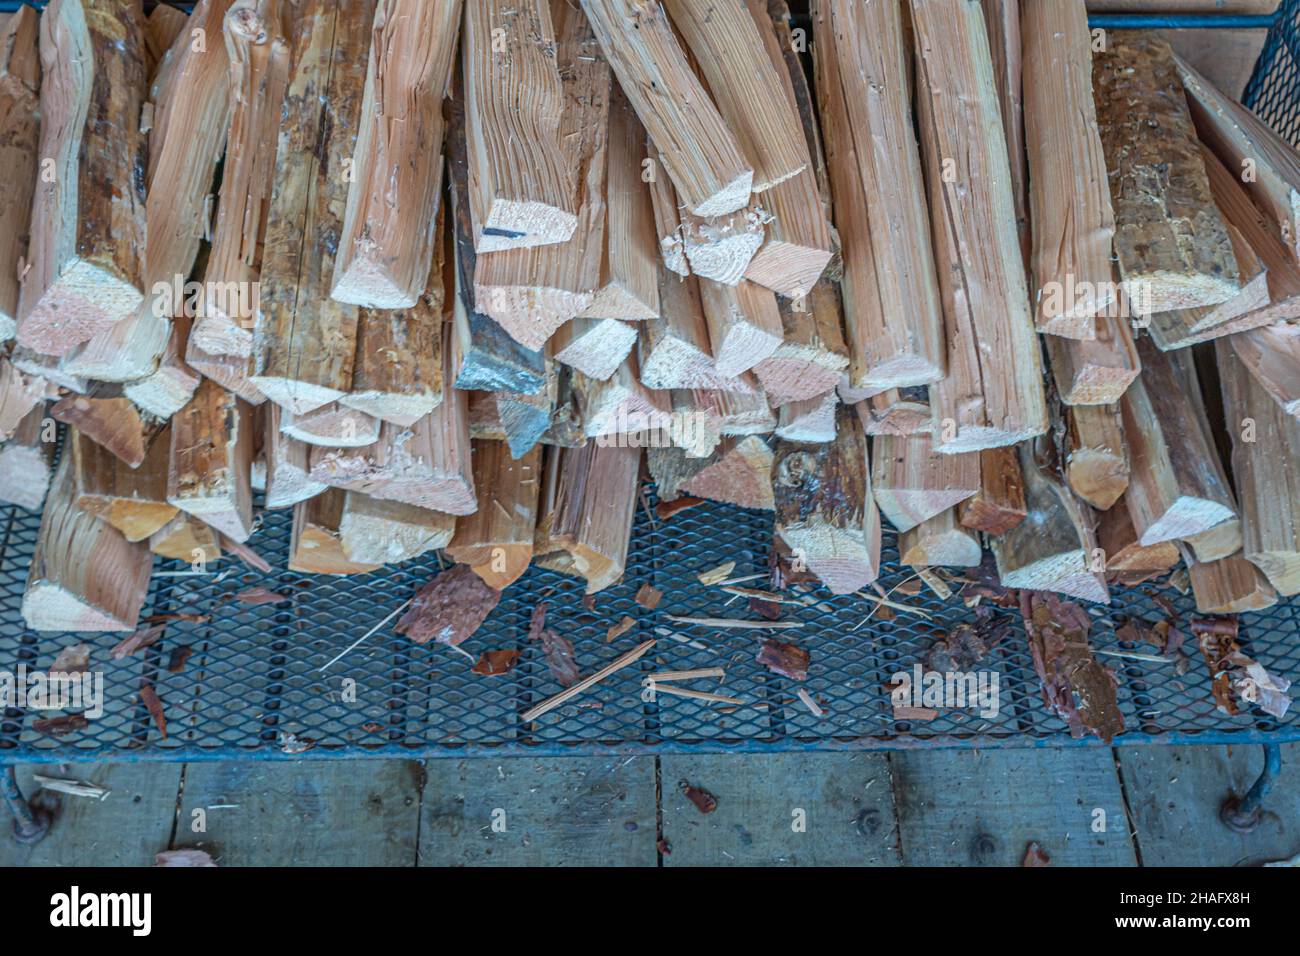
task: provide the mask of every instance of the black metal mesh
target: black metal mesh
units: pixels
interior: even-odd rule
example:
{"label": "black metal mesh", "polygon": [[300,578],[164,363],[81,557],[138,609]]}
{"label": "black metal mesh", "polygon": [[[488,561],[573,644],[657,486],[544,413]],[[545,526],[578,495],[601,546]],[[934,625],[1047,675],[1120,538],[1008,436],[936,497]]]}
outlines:
{"label": "black metal mesh", "polygon": [[[802,683],[774,674],[755,661],[761,634],[673,624],[664,614],[753,618],[745,603],[698,584],[695,573],[733,559],[737,575],[764,572],[772,537],[772,514],[706,504],[663,521],[639,510],[625,581],[597,596],[594,612],[583,607],[579,581],[536,567],[515,585],[465,650],[519,649],[521,661],[511,673],[491,678],[474,675],[465,657],[441,646],[417,647],[385,627],[322,674],[318,669],[408,598],[439,566],[435,555],[359,578],[308,576],[285,570],[291,523],[288,511],[268,512],[254,543],[277,570],[266,576],[225,559],[200,576],[179,562],[157,561],[146,614],[210,614],[209,623],[170,622],[163,639],[144,654],[111,663],[107,653],[122,635],[43,635],[24,629],[18,611],[39,518],[20,509],[8,508],[0,570],[2,667],[49,668],[60,649],[82,640],[93,646],[91,668],[105,670],[105,711],[88,729],[57,738],[34,731],[36,715],[7,710],[0,732],[5,760],[86,759],[97,756],[188,759],[237,755],[289,756],[308,746],[308,756],[384,753],[437,756],[486,751],[542,753],[650,749],[766,749],[1024,745],[1070,742],[1062,721],[1044,708],[1018,614],[1007,612],[1015,630],[978,667],[999,672],[1002,712],[986,720],[969,711],[943,711],[931,722],[896,721],[887,687],[891,675],[921,661],[938,636],[972,615],[956,601],[941,603],[929,591],[899,599],[930,614],[866,622],[871,603],[815,590],[816,606],[787,608],[785,619],[805,621],[805,628],[776,635],[811,651],[808,679]],[[1113,658],[1130,743],[1181,736],[1250,738],[1296,733],[1294,716],[1281,723],[1256,713],[1227,717],[1215,711],[1203,662],[1192,648],[1191,669],[1175,678],[1171,665]],[[527,640],[529,614],[540,599],[549,602],[548,623],[573,642],[581,669],[588,673],[651,635],[660,642],[642,661],[527,726],[519,722],[521,712],[559,691],[537,644]],[[1245,648],[1275,674],[1300,675],[1300,620],[1293,605],[1243,617]],[[740,698],[748,705],[734,709],[666,695],[644,702],[641,681],[652,670],[722,666],[727,674],[724,685],[689,684]],[[1126,613],[1154,621],[1166,616],[1151,595],[1172,598],[1185,621],[1194,614],[1190,600],[1155,584],[1122,593],[1112,608],[1095,608],[1094,647],[1115,648],[1114,622]],[[164,740],[137,696],[142,679],[151,681],[164,704],[169,736]],[[253,585],[292,595],[290,603],[248,607],[232,596]],[[912,573],[898,566],[890,535],[881,585],[890,590]],[[653,614],[632,601],[636,588],[647,581],[665,593]],[[180,673],[166,670],[175,649],[187,645],[193,652]],[[626,614],[638,623],[609,644],[606,630]],[[826,713],[818,719],[795,694],[802,685]]]}
{"label": "black metal mesh", "polygon": [[1300,1],[1284,0],[1244,94],[1242,101],[1288,140],[1294,146],[1300,146]]}

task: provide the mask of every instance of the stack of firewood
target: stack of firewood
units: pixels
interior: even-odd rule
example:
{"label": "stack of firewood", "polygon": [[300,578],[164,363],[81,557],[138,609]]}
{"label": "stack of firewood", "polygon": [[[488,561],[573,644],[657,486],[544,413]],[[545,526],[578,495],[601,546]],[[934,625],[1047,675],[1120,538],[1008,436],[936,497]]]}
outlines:
{"label": "stack of firewood", "polygon": [[[0,498],[45,512],[22,611],[30,627],[55,631],[135,628],[155,554],[199,563],[257,552],[254,495],[295,513],[289,568],[323,574],[365,573],[439,548],[499,592],[535,563],[580,577],[592,593],[621,579],[646,467],[663,503],[699,497],[775,512],[775,546],[836,593],[858,592],[879,576],[882,523],[898,531],[901,561],[916,568],[977,566],[987,544],[1004,585],[1108,602],[1109,590],[1184,565],[1201,612],[1244,612],[1300,591],[1300,323],[1300,156],[1151,34],[1089,32],[1084,0],[812,0],[810,26],[792,24],[784,0],[204,0],[188,15],[162,5],[146,17],[138,0],[57,0],[7,18],[0,40],[0,336]],[[58,473],[50,474],[58,421],[68,426]]]}

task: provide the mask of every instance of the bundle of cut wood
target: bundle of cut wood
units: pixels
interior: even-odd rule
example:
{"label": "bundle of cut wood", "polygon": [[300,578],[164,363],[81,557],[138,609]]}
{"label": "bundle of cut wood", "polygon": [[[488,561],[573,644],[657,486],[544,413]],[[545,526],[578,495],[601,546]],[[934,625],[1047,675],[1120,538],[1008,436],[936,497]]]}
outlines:
{"label": "bundle of cut wood", "polygon": [[[44,514],[22,613],[34,629],[117,630],[135,627],[155,554],[202,563],[257,548],[255,492],[269,509],[294,508],[290,569],[314,574],[369,573],[439,548],[499,592],[536,562],[604,588],[621,579],[646,466],[662,502],[690,496],[774,511],[776,541],[835,593],[854,593],[878,578],[883,524],[897,531],[902,562],[919,568],[977,565],[987,544],[1005,585],[1108,602],[1110,589],[1184,564],[1202,612],[1248,611],[1300,590],[1300,157],[1258,118],[1210,84],[1154,34],[1089,32],[1084,0],[816,0],[796,27],[783,0],[204,0],[190,14],[133,0],[57,0],[8,18],[0,35],[0,335],[0,497]],[[68,427],[57,474],[50,473],[58,421]]]}

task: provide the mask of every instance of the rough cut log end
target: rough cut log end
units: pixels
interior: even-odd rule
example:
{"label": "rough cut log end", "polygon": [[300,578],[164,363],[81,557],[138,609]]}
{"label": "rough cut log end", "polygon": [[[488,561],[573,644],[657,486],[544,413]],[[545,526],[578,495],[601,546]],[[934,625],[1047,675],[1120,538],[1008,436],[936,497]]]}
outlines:
{"label": "rough cut log end", "polygon": [[347,394],[341,390],[301,381],[263,376],[251,376],[250,381],[264,396],[296,416],[305,415],[333,402],[343,399]]}
{"label": "rough cut log end", "polygon": [[401,563],[433,550],[444,548],[452,539],[456,522],[452,516],[395,502],[387,502],[354,492],[347,492],[338,529],[344,555],[353,563],[381,565]]}

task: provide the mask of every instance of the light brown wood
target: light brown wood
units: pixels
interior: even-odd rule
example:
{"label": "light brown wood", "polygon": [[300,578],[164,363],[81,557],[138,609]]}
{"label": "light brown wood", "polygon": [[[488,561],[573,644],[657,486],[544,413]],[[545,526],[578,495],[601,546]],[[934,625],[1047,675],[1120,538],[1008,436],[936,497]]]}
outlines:
{"label": "light brown wood", "polygon": [[658,0],[581,0],[583,9],[620,84],[654,144],[657,164],[672,182],[685,209],[700,217],[723,215],[747,205],[755,175],[732,132],[695,75]]}
{"label": "light brown wood", "polygon": [[295,415],[285,410],[279,417],[280,431],[292,438],[310,445],[347,448],[361,448],[372,444],[379,440],[382,423],[377,419],[337,403],[331,403],[301,415]]}
{"label": "light brown wood", "polygon": [[1028,150],[1033,251],[1032,260],[1036,325],[1040,332],[1076,339],[1093,339],[1096,335],[1094,317],[1116,299],[1117,289],[1112,281],[1111,248],[1115,227],[1105,159],[1098,129],[1092,89],[1092,37],[1084,7],[1075,0],[1032,0],[1023,7],[1025,130]]}
{"label": "light brown wood", "polygon": [[[571,236],[559,241],[478,255],[474,275],[474,300],[479,311],[491,316],[515,339],[529,349],[540,350],[559,327],[590,307],[602,283],[602,254],[606,241],[606,176],[611,74],[587,21],[575,5],[555,3],[556,62],[561,78],[560,157],[577,220]],[[471,165],[471,198],[475,167]]]}
{"label": "light brown wood", "polygon": [[882,513],[899,532],[906,531],[975,495],[981,489],[980,456],[974,453],[956,455],[936,453],[930,435],[918,434],[906,437],[879,434],[872,443],[872,485],[876,502]]}
{"label": "light brown wood", "polygon": [[982,549],[977,535],[959,524],[955,508],[948,508],[899,535],[899,550],[901,563],[914,568],[937,567],[977,567],[982,561]]}
{"label": "light brown wood", "polygon": [[1017,527],[989,541],[997,563],[999,579],[1005,587],[1058,592],[1097,603],[1109,604],[1109,595],[1103,572],[1105,559],[1098,549],[1090,518],[1085,509],[1065,487],[1052,457],[1041,440],[1019,448],[1028,515]]}
{"label": "light brown wood", "polygon": [[1054,382],[1061,401],[1068,405],[1100,405],[1117,403],[1141,369],[1128,317],[1101,315],[1095,317],[1096,339],[1078,340],[1049,335],[1045,340]]}
{"label": "light brown wood", "polygon": [[724,0],[664,0],[665,5],[703,72],[723,120],[735,134],[742,151],[754,169],[752,189],[759,193],[787,180],[808,167],[809,159],[798,116],[786,95],[780,73],[770,59],[757,26],[743,4]]}
{"label": "light brown wood", "polygon": [[1214,86],[1183,58],[1175,56],[1175,63],[1184,86],[1192,117],[1201,140],[1236,177],[1239,183],[1270,222],[1276,235],[1294,256],[1300,256],[1300,158],[1293,147],[1253,113]]}
{"label": "light brown wood", "polygon": [[701,278],[699,285],[702,306],[708,329],[715,369],[722,376],[734,377],[750,369],[773,354],[783,341],[784,328],[775,295],[769,290],[743,279],[738,285],[731,286]]}
{"label": "light brown wood", "polygon": [[293,7],[281,0],[238,0],[230,9],[224,20],[225,41],[230,57],[230,101],[227,146],[215,226],[205,271],[201,307],[190,330],[186,360],[197,369],[203,352],[216,356],[236,356],[248,363],[252,353],[252,335],[257,312],[256,284],[259,280],[266,234],[266,219],[276,163],[277,135],[290,72]]}
{"label": "light brown wood", "polygon": [[456,520],[453,516],[398,502],[380,500],[357,492],[345,493],[342,514],[338,529],[344,555],[351,562],[364,565],[397,564],[447,546],[455,532]]}
{"label": "light brown wood", "polygon": [[145,161],[145,142],[139,127],[147,83],[142,9],[138,0],[55,0],[41,18],[40,53],[43,72],[40,105],[42,120],[39,155],[52,162],[38,180],[33,200],[26,272],[22,280],[17,337],[20,343],[47,354],[61,355],[133,313],[143,301],[145,234],[145,199],[140,171]]}
{"label": "light brown wood", "polygon": [[1197,560],[1203,562],[1217,561],[1242,550],[1244,543],[1242,524],[1240,520],[1233,518],[1186,539],[1181,543],[1191,549]]}
{"label": "light brown wood", "polygon": [[1257,381],[1227,342],[1216,343],[1220,384],[1223,393],[1226,430],[1232,438],[1232,469],[1241,510],[1244,557],[1259,568],[1278,592],[1288,596],[1300,593],[1300,421],[1286,413]]}
{"label": "light brown wood", "polygon": [[1275,326],[1243,332],[1228,339],[1237,357],[1247,366],[1257,382],[1286,414],[1300,420],[1300,325],[1281,323]]}
{"label": "light brown wood", "polygon": [[1119,405],[1097,406],[1080,405],[1069,409],[1065,473],[1070,490],[1093,508],[1102,511],[1109,510],[1126,490],[1129,483],[1129,466]]}
{"label": "light brown wood", "polygon": [[113,386],[98,385],[85,395],[68,395],[50,407],[50,416],[54,419],[76,428],[85,436],[108,450],[132,468],[139,467],[144,461],[152,444],[166,427],[167,421],[141,412]]}
{"label": "light brown wood", "polygon": [[[434,410],[443,398],[442,326],[449,292],[454,296],[454,254],[448,240],[434,260],[424,292],[413,308],[393,310],[364,310],[360,313],[351,391],[340,399],[341,404],[397,425],[410,426]],[[445,214],[437,229],[440,235],[446,235]]]}
{"label": "light brown wood", "polygon": [[791,300],[782,298],[777,301],[783,329],[782,340],[772,354],[755,365],[754,372],[770,400],[778,404],[813,398],[835,388],[851,362],[843,334],[843,320],[839,285],[828,279],[820,279],[813,287],[809,295]]}
{"label": "light brown wood", "polygon": [[70,454],[75,506],[105,521],[121,532],[128,541],[137,542],[148,538],[177,515],[177,508],[166,501],[170,439],[164,432],[153,444],[146,458],[138,468],[132,468],[101,446],[90,440],[73,428],[69,429],[64,452]]}
{"label": "light brown wood", "polygon": [[188,24],[188,15],[178,8],[164,3],[155,7],[145,20],[145,41],[149,67],[148,74],[152,81],[172,45]]}
{"label": "light brown wood", "polygon": [[474,446],[474,481],[482,497],[478,511],[457,521],[454,537],[447,546],[447,554],[455,562],[469,565],[490,587],[503,590],[524,574],[532,561],[538,502],[542,480],[542,449],[536,446],[518,460],[514,460],[501,442],[475,441]]}
{"label": "light brown wood", "polygon": [[779,406],[775,433],[778,437],[789,441],[815,443],[829,442],[835,440],[837,425],[837,411],[840,404],[837,392],[833,389],[822,395],[809,399],[790,402]]}
{"label": "light brown wood", "polygon": [[1177,546],[1172,540],[1148,546],[1140,544],[1125,502],[1121,500],[1116,505],[1097,516],[1097,543],[1104,555],[1105,568],[1108,573],[1131,572],[1154,572],[1171,570],[1181,559]]}
{"label": "light brown wood", "polygon": [[1024,478],[1018,450],[1011,446],[980,451],[980,490],[959,504],[957,509],[959,520],[963,527],[996,537],[1006,534],[1020,525],[1028,515]]}
{"label": "light brown wood", "polygon": [[763,245],[767,226],[773,215],[764,208],[762,197],[755,196],[749,206],[722,216],[706,218],[698,217],[685,210],[680,211],[681,228],[677,235],[662,241],[670,244],[679,243],[692,274],[732,286],[741,280],[758,250]]}
{"label": "light brown wood", "polygon": [[483,0],[465,5],[463,74],[470,177],[469,196],[476,252],[482,253],[569,240],[577,226],[571,173],[566,167],[559,133],[565,99],[555,57],[556,38],[548,0]]}
{"label": "light brown wood", "polygon": [[56,431],[51,425],[47,425],[45,406],[43,402],[31,409],[16,425],[11,436],[0,445],[0,501],[16,505],[30,511],[39,511],[50,486],[53,470]]}
{"label": "light brown wood", "polygon": [[772,219],[767,225],[767,239],[750,262],[744,277],[783,295],[798,299],[811,293],[833,256],[828,220],[829,188],[815,110],[815,102],[789,27],[789,11],[784,0],[745,0],[771,60],[780,77],[784,91],[801,124],[809,155],[810,167],[787,180],[768,189],[761,198]]}
{"label": "light brown wood", "polygon": [[1048,413],[1042,383],[1042,366],[1017,233],[1008,159],[989,50],[978,4],[911,0],[917,47],[918,110],[947,340],[947,377],[929,389],[938,450],[956,453],[1018,443],[1047,431]]}
{"label": "light brown wood", "polygon": [[[908,62],[900,5],[892,3],[834,4],[821,0],[813,5],[817,83],[826,152],[844,267],[843,289],[847,340],[851,356],[850,379],[852,386],[881,388],[932,383],[945,376],[942,309],[923,188],[924,182],[909,102]],[[1002,170],[1006,165],[1005,147],[1000,145]],[[1004,175],[1001,186],[1009,202]]]}
{"label": "light brown wood", "polygon": [[290,70],[276,152],[275,175],[267,216],[258,312],[253,343],[254,373],[250,379],[260,392],[295,415],[303,415],[343,397],[351,389],[358,334],[359,308],[330,298],[331,283],[337,271],[337,250],[347,249],[342,212],[348,197],[359,127],[370,118],[361,111],[365,79],[358,70],[336,68],[336,64],[358,63],[367,54],[368,29],[375,17],[375,0],[341,3],[336,0],[308,0],[296,19]]}
{"label": "light brown wood", "polygon": [[[351,168],[353,172],[332,279],[331,297],[340,302],[371,308],[410,308],[418,305],[440,240],[430,227],[437,220],[442,183],[442,152],[446,131],[442,106],[448,91],[458,43],[462,9],[461,0],[380,0],[370,18],[370,3],[341,3],[339,21],[369,45],[364,91]],[[365,17],[365,25],[351,26],[353,16]],[[365,53],[343,60],[350,68]],[[345,37],[351,46],[358,37]]]}
{"label": "light brown wood", "polygon": [[205,523],[184,513],[179,513],[149,538],[149,550],[161,557],[196,564],[212,564],[222,556],[218,533]]}
{"label": "light brown wood", "polygon": [[616,583],[624,573],[636,508],[641,448],[608,446],[593,441],[580,448],[548,450],[545,463],[535,551],[548,567],[586,579],[586,593],[593,594]]}
{"label": "light brown wood", "polygon": [[288,565],[290,570],[303,573],[343,575],[369,573],[380,566],[352,561],[345,552],[339,527],[344,514],[346,493],[338,489],[330,489],[295,506]]}
{"label": "light brown wood", "polygon": [[253,433],[254,417],[252,408],[232,393],[206,378],[200,385],[193,400],[172,421],[167,501],[239,543],[246,542],[254,530],[250,473],[254,440]]}
{"label": "light brown wood", "polygon": [[1194,366],[1185,351],[1161,353],[1144,339],[1140,346],[1144,374],[1129,388],[1121,405],[1124,431],[1129,451],[1131,477],[1126,499],[1141,544],[1148,545],[1166,540],[1188,538],[1236,516],[1236,506],[1213,443]]}
{"label": "light brown wood", "polygon": [[865,437],[845,407],[840,409],[836,440],[822,445],[804,445],[780,440],[774,447],[773,481],[777,534],[799,561],[835,594],[852,593],[874,582],[880,573],[881,523],[872,492]]}
{"label": "light brown wood", "polygon": [[0,169],[6,188],[0,198],[0,342],[13,339],[18,321],[21,265],[25,265],[33,194],[36,187],[40,130],[39,100],[41,69],[39,50],[39,15],[34,7],[24,6],[0,25]]}
{"label": "light brown wood", "polygon": [[[932,417],[924,389],[915,388],[906,390],[890,389],[879,393],[856,403],[857,413],[867,436],[887,435],[908,436],[923,432],[929,434],[932,428]],[[839,393],[844,397],[842,388]]]}
{"label": "light brown wood", "polygon": [[1179,74],[1167,43],[1141,32],[1109,31],[1105,50],[1095,58],[1093,73],[1095,99],[1107,168],[1116,171],[1110,182],[1116,225],[1115,248],[1125,293],[1141,313],[1217,304],[1236,295],[1240,288],[1239,271],[1224,223],[1214,204]]}
{"label": "light brown wood", "polygon": [[190,320],[183,316],[171,321],[166,344],[156,369],[144,377],[127,383],[123,387],[124,394],[141,409],[158,417],[169,418],[188,403],[199,383],[200,375],[185,362]]}
{"label": "light brown wood", "polygon": [[599,286],[591,302],[578,315],[588,318],[642,320],[658,317],[660,308],[658,285],[659,257],[650,185],[642,181],[642,161],[645,157],[646,134],[630,104],[616,82],[609,83],[608,144],[606,149],[604,250],[600,265]]}
{"label": "light brown wood", "polygon": [[1204,614],[1235,614],[1264,609],[1277,603],[1278,595],[1263,574],[1240,553],[1214,562],[1198,562],[1191,554],[1189,549],[1183,549],[1183,557],[1187,564],[1191,587],[1198,612]]}
{"label": "light brown wood", "polygon": [[458,516],[473,514],[477,506],[471,471],[467,392],[452,388],[450,369],[454,368],[459,357],[449,345],[450,329],[444,329],[444,397],[438,408],[408,428],[384,422],[377,443],[358,449],[316,447],[312,450],[310,478],[327,484]]}
{"label": "light brown wood", "polygon": [[660,276],[661,317],[640,323],[638,351],[643,385],[655,389],[715,389],[733,391],[749,391],[743,379],[730,377],[719,372],[712,356],[708,326],[701,300],[700,281],[693,276],[683,278],[664,267]]}
{"label": "light brown wood", "polygon": [[128,542],[115,528],[77,508],[69,457],[65,457],[46,503],[22,602],[22,617],[27,626],[35,631],[66,632],[130,631],[136,627],[148,588],[152,556],[145,545]]}
{"label": "light brown wood", "polygon": [[263,440],[263,454],[266,465],[265,507],[269,509],[286,508],[323,492],[328,486],[309,477],[311,449],[309,445],[284,433],[281,428],[284,412],[273,403],[266,406]]}
{"label": "light brown wood", "polygon": [[1024,61],[1021,0],[980,0],[993,63],[994,76],[1009,157],[1012,190],[1016,212],[1016,223],[1023,257],[1027,264],[1031,261],[1031,230],[1029,200],[1029,172],[1026,146],[1023,85]]}
{"label": "light brown wood", "polygon": [[1266,324],[1270,319],[1269,313],[1263,311],[1270,303],[1268,278],[1262,262],[1237,228],[1228,221],[1227,226],[1241,274],[1242,288],[1237,295],[1217,305],[1167,311],[1150,316],[1150,333],[1153,340],[1161,349],[1167,351],[1239,331],[1243,328]]}
{"label": "light brown wood", "polygon": [[766,441],[756,436],[728,438],[703,462],[703,466],[680,482],[678,489],[684,494],[758,510],[773,510],[775,506],[772,484],[773,451]]}
{"label": "light brown wood", "polygon": [[642,384],[635,356],[629,356],[612,377],[604,381],[590,379],[581,373],[572,373],[571,380],[584,424],[584,433],[589,437],[616,440],[615,436],[635,435],[643,432],[670,428],[672,421],[671,395],[667,392],[649,389]]}
{"label": "light brown wood", "polygon": [[34,407],[44,404],[44,400],[50,393],[50,386],[40,377],[27,375],[5,359],[0,359],[0,441],[6,440],[12,436],[20,423]]}
{"label": "light brown wood", "polygon": [[681,237],[682,225],[682,213],[676,191],[671,181],[659,168],[654,144],[647,138],[647,154],[644,160],[644,173],[650,193],[659,258],[664,268],[684,278],[692,274]]}
{"label": "light brown wood", "polygon": [[608,380],[628,358],[638,339],[637,327],[631,323],[617,319],[591,319],[579,317],[564,325],[556,334],[553,340],[556,360],[597,381]]}

